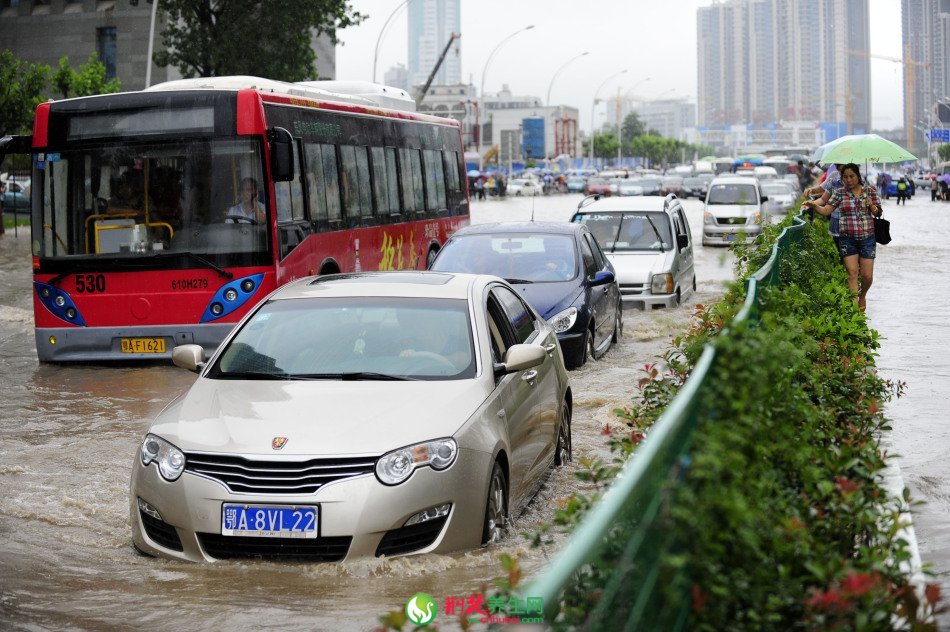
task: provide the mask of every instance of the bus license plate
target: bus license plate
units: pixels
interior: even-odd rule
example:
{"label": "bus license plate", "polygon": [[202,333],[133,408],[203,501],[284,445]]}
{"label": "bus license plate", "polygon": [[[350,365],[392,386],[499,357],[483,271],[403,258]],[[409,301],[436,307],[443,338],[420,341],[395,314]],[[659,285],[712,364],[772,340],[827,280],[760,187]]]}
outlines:
{"label": "bus license plate", "polygon": [[166,347],[164,338],[121,338],[121,353],[165,353]]}
{"label": "bus license plate", "polygon": [[318,508],[314,506],[253,506],[233,504],[223,504],[221,535],[230,536],[312,538],[318,537]]}

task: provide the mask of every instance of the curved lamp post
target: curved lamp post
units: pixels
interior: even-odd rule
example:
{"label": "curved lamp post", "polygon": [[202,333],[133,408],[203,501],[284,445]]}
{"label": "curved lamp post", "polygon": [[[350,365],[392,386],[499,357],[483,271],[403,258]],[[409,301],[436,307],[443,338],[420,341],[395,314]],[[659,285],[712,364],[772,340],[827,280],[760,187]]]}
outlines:
{"label": "curved lamp post", "polygon": [[[517,35],[525,31],[533,29],[535,25],[529,25],[515,31],[503,39],[490,53],[483,68],[481,79],[480,89],[478,97],[479,101],[484,102],[484,94],[485,76],[490,63],[497,52],[504,44]],[[476,120],[477,131],[476,148],[480,155],[481,135],[481,130],[480,121]],[[481,157],[478,159],[481,161]]]}
{"label": "curved lamp post", "polygon": [[589,144],[590,144],[589,156],[592,165],[593,164],[594,154],[594,137],[595,133],[594,116],[595,107],[598,100],[598,96],[601,89],[611,80],[616,77],[626,73],[629,70],[625,69],[610,76],[599,86],[595,92],[591,112],[591,131]]}
{"label": "curved lamp post", "polygon": [[589,54],[590,52],[586,51],[573,57],[566,61],[563,65],[558,68],[552,77],[551,81],[550,81],[545,102],[545,106],[550,106],[550,96],[551,90],[553,86],[554,81],[564,68],[572,62],[580,58]]}
{"label": "curved lamp post", "polygon": [[386,30],[395,16],[407,4],[412,0],[403,0],[392,12],[387,18],[381,29],[375,45],[373,67],[373,74],[372,79],[373,83],[376,83],[376,75],[378,54],[381,43]]}

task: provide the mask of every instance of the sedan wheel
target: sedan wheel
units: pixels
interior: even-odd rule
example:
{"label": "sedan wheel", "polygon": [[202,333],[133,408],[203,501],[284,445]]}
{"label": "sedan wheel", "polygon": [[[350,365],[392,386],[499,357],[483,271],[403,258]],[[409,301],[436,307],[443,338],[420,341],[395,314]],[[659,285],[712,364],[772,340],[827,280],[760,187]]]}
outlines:
{"label": "sedan wheel", "polygon": [[555,466],[562,466],[572,460],[571,414],[570,409],[565,401],[561,407],[561,415],[560,424],[555,452]]}
{"label": "sedan wheel", "polygon": [[504,473],[497,461],[493,465],[489,488],[484,523],[482,541],[484,547],[500,540],[504,529],[507,523],[508,512],[506,483]]}

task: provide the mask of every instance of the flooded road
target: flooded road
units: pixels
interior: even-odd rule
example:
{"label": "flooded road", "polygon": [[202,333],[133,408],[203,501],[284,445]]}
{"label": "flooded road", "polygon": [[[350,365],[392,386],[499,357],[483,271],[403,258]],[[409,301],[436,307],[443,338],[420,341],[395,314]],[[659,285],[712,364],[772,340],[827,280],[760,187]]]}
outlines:
{"label": "flooded road", "polygon": [[[498,546],[464,553],[367,561],[344,565],[231,562],[198,565],[140,557],[131,549],[128,519],[128,483],[132,457],[153,415],[194,381],[193,373],[167,366],[97,367],[37,365],[33,341],[29,236],[23,231],[17,239],[9,233],[0,239],[0,511],[0,629],[119,629],[148,627],[209,629],[261,627],[309,630],[369,630],[386,611],[402,609],[409,595],[424,590],[441,602],[447,597],[466,598],[502,572],[496,558],[503,552],[519,557],[528,576],[542,568],[557,545],[545,551],[529,549],[527,536],[551,520],[557,501],[579,487],[572,475],[581,456],[607,456],[600,429],[614,421],[613,409],[631,402],[643,365],[654,361],[689,324],[694,303],[713,301],[732,277],[731,256],[721,249],[696,247],[698,292],[677,310],[626,311],[624,340],[604,358],[570,374],[575,395],[573,465],[555,470],[541,492]],[[947,335],[940,318],[948,301],[948,276],[939,272],[950,260],[950,205],[941,206],[943,223],[935,228],[937,214],[926,201],[890,211],[895,241],[879,252],[877,284],[870,294],[870,320],[886,337],[879,364],[888,376],[908,381],[908,396],[888,408],[894,424],[893,442],[915,496],[930,501],[915,517],[924,560],[946,570],[950,496],[946,463],[939,459],[950,443],[950,434],[939,415],[950,389]],[[474,202],[471,221],[543,219],[567,221],[580,199],[580,195]],[[695,238],[701,234],[701,203],[690,199],[685,204]],[[442,615],[436,621],[444,630],[456,627]]]}
{"label": "flooded road", "polygon": [[[897,206],[893,199],[885,202],[885,216],[891,223],[892,242],[886,246],[877,246],[874,283],[868,295],[868,315],[870,324],[883,338],[877,364],[883,377],[907,382],[907,395],[888,404],[886,412],[893,428],[889,439],[890,451],[897,454],[905,483],[914,499],[924,503],[913,508],[914,525],[923,563],[930,563],[941,584],[945,603],[950,599],[950,459],[950,424],[946,413],[950,402],[950,329],[947,325],[950,302],[950,202],[931,202],[926,192],[915,195],[906,205]],[[950,629],[950,612],[941,618],[941,629]]]}

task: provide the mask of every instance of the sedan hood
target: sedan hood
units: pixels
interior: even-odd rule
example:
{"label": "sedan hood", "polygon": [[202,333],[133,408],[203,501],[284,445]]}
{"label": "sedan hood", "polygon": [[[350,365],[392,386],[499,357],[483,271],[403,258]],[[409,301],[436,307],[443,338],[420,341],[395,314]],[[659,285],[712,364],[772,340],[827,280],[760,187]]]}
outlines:
{"label": "sedan hood", "polygon": [[669,271],[676,251],[652,251],[613,253],[607,253],[607,257],[615,269],[618,283],[622,284],[651,284],[653,274]]}
{"label": "sedan hood", "polygon": [[479,407],[488,393],[478,380],[424,381],[273,381],[223,380],[200,378],[186,394],[163,411],[150,430],[185,450],[250,454],[277,454],[271,445],[274,437],[287,437],[287,443],[279,454],[333,455],[344,454],[377,454],[419,442],[453,435]]}
{"label": "sedan hood", "polygon": [[565,282],[549,282],[525,284],[511,284],[515,289],[522,293],[525,300],[546,320],[571,306],[581,296],[583,289],[576,280]]}
{"label": "sedan hood", "polygon": [[748,217],[755,213],[759,209],[758,205],[719,204],[707,205],[706,209],[714,216],[719,217]]}

